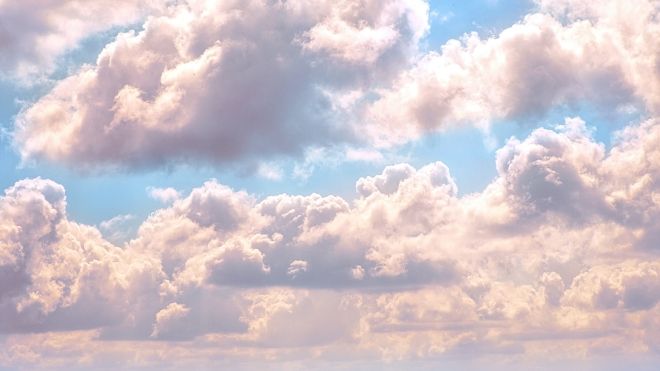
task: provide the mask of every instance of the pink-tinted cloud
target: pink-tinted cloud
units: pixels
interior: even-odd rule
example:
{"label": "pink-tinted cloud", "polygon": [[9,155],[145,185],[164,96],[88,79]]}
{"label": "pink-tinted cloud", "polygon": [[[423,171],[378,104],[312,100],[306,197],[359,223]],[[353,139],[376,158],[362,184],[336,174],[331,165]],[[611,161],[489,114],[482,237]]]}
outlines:
{"label": "pink-tinted cloud", "polygon": [[[86,354],[101,363],[108,353],[94,346],[90,339],[111,340],[115,352],[127,352],[132,340],[185,340],[190,346],[149,344],[137,353],[147,356],[166,346],[181,361],[198,353],[208,360],[220,355],[237,360],[247,355],[282,361],[296,349],[313,349],[319,359],[331,359],[336,352],[365,359],[405,359],[477,352],[483,357],[504,352],[521,357],[548,357],[557,352],[567,357],[603,352],[613,348],[624,354],[656,354],[659,345],[657,316],[660,304],[657,218],[660,212],[656,161],[644,161],[657,155],[660,127],[654,119],[624,129],[611,151],[594,141],[586,124],[575,117],[551,130],[538,128],[525,139],[509,141],[497,154],[498,177],[481,192],[459,197],[447,166],[437,162],[418,169],[405,164],[386,167],[381,174],[357,180],[358,198],[351,202],[335,196],[276,195],[260,200],[212,180],[153,214],[141,225],[136,238],[120,248],[104,240],[96,229],[68,220],[63,187],[43,179],[23,180],[10,187],[0,201],[0,240],[3,244],[0,256],[2,331],[9,334],[0,361],[37,365],[50,360],[48,338],[65,343],[71,331],[85,331],[90,349],[71,348],[75,358]],[[165,355],[143,361],[152,366],[173,360]],[[145,366],[128,359],[123,366]],[[30,332],[54,332],[48,335],[21,335]],[[21,344],[34,348],[32,357]]]}
{"label": "pink-tinted cloud", "polygon": [[[657,1],[537,0],[538,11],[488,39],[472,34],[445,44],[440,51],[419,57],[417,48],[428,27],[428,5],[425,1],[315,0],[293,2],[185,0],[161,3],[157,11],[126,0],[115,4],[49,1],[35,11],[33,2],[16,3],[0,0],[0,17],[10,13],[17,24],[0,32],[1,63],[14,77],[52,69],[55,57],[90,34],[150,14],[141,31],[121,33],[102,51],[95,65],[84,66],[18,114],[13,140],[24,160],[45,159],[88,170],[100,167],[139,169],[183,160],[217,164],[261,160],[260,175],[277,179],[277,167],[268,168],[272,155],[295,154],[326,145],[359,141],[346,159],[378,161],[379,151],[368,144],[389,146],[456,125],[475,125],[487,129],[494,120],[535,118],[555,108],[586,101],[612,110],[636,108],[644,118],[617,133],[610,148],[592,138],[592,129],[581,118],[569,118],[553,128],[536,128],[525,138],[511,138],[495,154],[496,177],[482,191],[460,196],[449,168],[439,161],[418,168],[405,163],[388,166],[379,174],[358,179],[353,201],[337,196],[279,194],[262,198],[210,180],[184,195],[171,188],[148,188],[149,195],[165,203],[130,233],[121,225],[129,217],[119,216],[93,227],[70,220],[64,186],[42,178],[20,180],[5,190],[0,205],[0,367],[17,368],[235,368],[244,362],[288,369],[325,361],[404,361],[475,358],[493,369],[503,358],[505,369],[539,357],[544,360],[588,359],[610,354],[657,360],[660,352],[660,146]],[[29,42],[51,48],[28,50]],[[88,16],[109,8],[98,20]],[[62,28],[62,19],[71,18],[70,28]],[[312,160],[298,171],[304,176]]]}
{"label": "pink-tinted cloud", "polygon": [[77,47],[80,42],[95,34],[115,27],[129,25],[144,17],[147,13],[156,11],[166,2],[158,0],[136,1],[138,0],[96,1],[43,0],[30,0],[16,1],[6,0],[0,2],[0,77],[15,78],[24,83],[30,84],[43,77],[47,77],[56,67],[57,58]]}
{"label": "pink-tinted cloud", "polygon": [[255,161],[275,155],[299,155],[309,148],[353,142],[390,146],[418,138],[424,133],[467,124],[486,129],[496,120],[537,118],[557,107],[588,102],[607,109],[657,113],[660,102],[656,40],[659,36],[656,0],[643,0],[629,7],[615,0],[594,3],[578,1],[539,2],[539,10],[487,40],[473,33],[447,43],[438,50],[419,56],[418,45],[428,28],[428,4],[422,1],[347,1],[333,2],[319,1],[295,3],[185,1],[163,8],[145,22],[141,31],[122,33],[101,52],[95,65],[85,66],[60,82],[47,94],[29,106],[17,117],[14,143],[25,161],[43,159],[67,164],[79,169],[115,168],[130,169],[157,166],[172,162],[233,163]]}
{"label": "pink-tinted cloud", "polygon": [[539,1],[540,13],[530,14],[497,35],[484,38],[475,33],[467,34],[460,40],[450,40],[439,51],[427,54],[410,69],[403,72],[391,88],[380,90],[378,99],[366,107],[367,128],[377,143],[384,146],[405,142],[420,137],[425,133],[463,125],[473,125],[486,129],[495,121],[504,119],[524,121],[537,118],[557,107],[574,106],[585,101],[605,110],[626,109],[636,105],[638,110],[657,114],[660,109],[660,50],[656,41],[660,36],[660,24],[658,20],[658,2],[654,0],[630,2],[613,0],[596,2],[567,0],[563,1]]}
{"label": "pink-tinted cloud", "polygon": [[[340,112],[333,111],[330,90],[356,89],[386,78],[410,60],[427,28],[428,5],[421,0],[353,1],[266,2],[262,1],[191,1],[180,1],[146,20],[141,31],[121,33],[100,54],[95,65],[84,66],[77,72],[57,83],[53,89],[24,110],[16,121],[15,142],[24,160],[43,159],[68,163],[79,169],[112,168],[142,168],[180,161],[198,161],[215,164],[239,161],[280,154],[300,154],[305,148],[354,140],[353,129],[345,124]],[[378,46],[366,49],[365,44]]]}

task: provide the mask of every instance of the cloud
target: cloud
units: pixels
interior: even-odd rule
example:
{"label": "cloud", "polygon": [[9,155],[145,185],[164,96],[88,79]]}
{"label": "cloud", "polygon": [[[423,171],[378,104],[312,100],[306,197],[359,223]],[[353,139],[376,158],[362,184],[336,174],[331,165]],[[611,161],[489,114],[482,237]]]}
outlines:
{"label": "cloud", "polygon": [[377,99],[366,104],[367,133],[381,146],[390,146],[418,138],[427,132],[442,130],[462,125],[472,125],[485,129],[498,120],[514,120],[522,122],[537,118],[558,107],[574,106],[585,103],[613,112],[635,105],[643,112],[657,113],[660,108],[660,94],[657,40],[660,34],[657,0],[639,1],[633,6],[618,0],[595,2],[567,0],[563,1],[539,1],[539,11],[525,16],[522,20],[494,36],[483,38],[475,33],[466,34],[459,40],[450,40],[438,51],[428,53],[411,68],[402,72],[391,88],[379,89]]}
{"label": "cloud", "polygon": [[[530,359],[588,358],[611,353],[657,360],[660,347],[660,247],[660,124],[654,116],[658,107],[656,2],[640,1],[628,9],[625,2],[538,1],[539,11],[488,40],[472,34],[420,59],[388,88],[388,79],[409,62],[427,27],[428,8],[424,2],[320,1],[304,2],[242,2],[180,1],[147,19],[141,32],[122,33],[100,54],[98,62],[57,83],[52,91],[19,114],[15,141],[25,159],[44,158],[90,169],[103,166],[131,169],[189,160],[225,163],[309,151],[324,159],[328,144],[349,140],[352,127],[334,127],[337,110],[365,109],[365,133],[382,146],[404,141],[428,131],[469,122],[486,128],[493,120],[534,118],[556,107],[586,100],[617,110],[637,106],[651,116],[616,133],[611,149],[594,140],[591,129],[581,118],[568,118],[556,127],[535,129],[525,138],[512,138],[496,153],[496,177],[483,191],[461,196],[448,167],[439,161],[418,168],[404,163],[385,167],[381,173],[357,179],[354,200],[333,196],[276,194],[262,199],[210,180],[184,195],[171,188],[148,188],[148,195],[166,204],[143,221],[132,239],[119,246],[112,236],[124,232],[122,215],[94,228],[68,219],[65,188],[52,181],[39,178],[17,181],[0,198],[0,367],[111,368],[206,368],[250,362],[297,366],[301,360],[335,362],[340,359],[401,361],[469,357],[494,365],[503,358],[523,364]],[[380,157],[369,148],[346,153],[345,158],[377,161]],[[313,159],[300,166],[301,177],[313,166]]]}
{"label": "cloud", "polygon": [[558,127],[558,132],[542,129],[538,129],[522,143],[514,139],[497,152],[497,167],[506,188],[521,202],[520,217],[528,218],[550,210],[561,213],[568,218],[574,218],[576,222],[589,217],[584,215],[590,213],[607,213],[608,207],[603,197],[599,181],[598,168],[605,155],[604,145],[593,142],[583,120],[575,119],[566,119],[565,124]]}
{"label": "cloud", "polygon": [[362,149],[348,148],[345,154],[346,161],[358,161],[375,163],[384,162],[384,157],[382,153],[378,151],[374,150],[366,149]]}
{"label": "cloud", "polygon": [[54,71],[58,57],[75,48],[84,40],[92,35],[115,27],[129,25],[137,21],[149,12],[157,11],[162,2],[155,0],[143,1],[127,0],[113,1],[75,2],[59,0],[28,0],[19,2],[11,1],[0,1],[0,66],[2,70],[1,77],[16,78],[23,83],[30,83]]}
{"label": "cloud", "polygon": [[[154,5],[141,30],[121,33],[101,51],[95,64],[85,66],[57,83],[49,92],[24,108],[15,121],[13,141],[24,162],[43,160],[63,163],[81,171],[130,170],[163,166],[174,163],[242,164],[273,180],[281,176],[264,164],[281,156],[300,156],[314,150],[347,145],[389,147],[419,138],[426,133],[470,124],[486,130],[496,121],[536,119],[557,108],[589,104],[617,114],[634,110],[644,116],[655,115],[660,107],[660,91],[656,41],[659,31],[656,0],[643,0],[630,7],[617,0],[594,3],[575,0],[555,2],[538,1],[537,11],[488,39],[472,33],[446,43],[438,50],[419,55],[419,44],[429,27],[429,5],[423,1],[389,0],[385,2],[347,0],[336,2],[317,0],[295,4],[259,2],[184,1]],[[367,153],[352,152],[345,159],[363,159]],[[310,171],[301,167],[296,173],[300,178]]]}
{"label": "cloud", "polygon": [[169,187],[165,188],[151,187],[147,187],[146,191],[150,197],[162,203],[167,204],[171,203],[177,200],[181,197],[180,193],[176,189]]}
{"label": "cloud", "polygon": [[151,337],[160,338],[165,338],[169,334],[176,336],[186,332],[185,322],[182,326],[180,319],[187,317],[190,313],[190,309],[184,305],[176,303],[170,303],[168,306],[161,310],[156,315],[156,321]]}
{"label": "cloud", "polygon": [[24,161],[45,159],[88,170],[103,168],[136,169],[188,161],[218,164],[254,161],[276,155],[298,155],[308,148],[355,140],[353,129],[343,122],[328,92],[355,90],[387,78],[414,55],[418,42],[427,30],[428,6],[424,1],[333,1],[317,0],[299,3],[250,1],[245,2],[195,1],[180,1],[148,18],[139,32],[132,31],[121,33],[103,49],[94,65],[88,65],[57,83],[52,90],[22,111],[16,121],[14,141]]}
{"label": "cloud", "polygon": [[[609,151],[591,137],[591,130],[579,118],[570,118],[553,129],[536,129],[525,139],[512,139],[497,152],[497,177],[481,192],[460,196],[447,167],[439,161],[417,169],[405,163],[384,168],[383,173],[356,181],[357,198],[350,202],[336,196],[274,195],[261,200],[212,180],[151,214],[141,225],[136,237],[120,248],[105,240],[97,229],[67,220],[64,188],[51,181],[40,179],[22,180],[6,190],[0,201],[0,312],[5,320],[0,328],[12,344],[28,344],[43,335],[21,335],[54,331],[64,337],[75,331],[93,331],[90,339],[116,340],[125,345],[140,339],[181,341],[192,346],[148,344],[145,354],[165,346],[192,354],[213,349],[215,356],[236,357],[255,351],[270,359],[284,360],[294,350],[312,346],[322,359],[341,353],[366,358],[404,359],[444,355],[517,353],[519,357],[543,356],[560,350],[565,355],[594,354],[613,348],[625,354],[653,353],[657,347],[660,263],[657,256],[658,216],[657,154],[660,126],[654,119],[623,129]],[[38,364],[16,346],[2,353]],[[169,357],[149,361],[159,365]]]}
{"label": "cloud", "polygon": [[131,223],[135,221],[135,216],[130,214],[123,215],[119,215],[104,221],[99,224],[99,230],[103,233],[105,238],[116,244],[120,244],[128,240],[135,233],[135,229]]}
{"label": "cloud", "polygon": [[643,263],[631,261],[627,261],[613,266],[597,266],[579,275],[575,278],[572,286],[566,294],[563,300],[569,303],[590,308],[610,309],[620,307],[635,311],[653,308],[660,300],[659,288],[660,282],[660,272],[656,263]]}
{"label": "cloud", "polygon": [[[388,1],[382,4],[368,0],[362,4],[350,1],[340,1],[330,10],[330,14],[303,34],[301,38],[305,50],[326,54],[336,60],[353,64],[372,65],[399,43],[402,37],[409,37],[414,40],[420,40],[428,28],[428,3],[417,1],[408,2]],[[381,7],[380,13],[370,14],[366,10],[373,7]],[[404,22],[405,26],[401,27],[398,22]],[[406,47],[406,44],[398,47]]]}
{"label": "cloud", "polygon": [[37,178],[20,181],[5,191],[5,195],[0,200],[0,239],[3,245],[3,258],[0,264],[0,273],[3,279],[0,289],[0,310],[3,320],[0,324],[1,332],[15,332],[65,330],[84,328],[96,328],[107,325],[120,323],[126,314],[136,309],[130,303],[131,291],[154,284],[159,274],[158,266],[147,259],[131,262],[132,258],[121,249],[104,240],[97,229],[68,221],[66,215],[66,200],[63,187],[51,181]]}
{"label": "cloud", "polygon": [[261,177],[265,179],[273,181],[278,181],[283,179],[282,169],[280,167],[274,164],[265,164],[263,163],[258,166],[257,170],[257,174]]}

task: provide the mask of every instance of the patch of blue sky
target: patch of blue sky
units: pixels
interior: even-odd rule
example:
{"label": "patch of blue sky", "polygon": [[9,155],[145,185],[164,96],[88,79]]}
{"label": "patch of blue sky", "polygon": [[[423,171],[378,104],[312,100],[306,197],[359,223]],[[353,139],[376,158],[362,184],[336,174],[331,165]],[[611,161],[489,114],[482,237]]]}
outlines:
{"label": "patch of blue sky", "polygon": [[437,50],[450,39],[458,39],[466,33],[476,32],[482,37],[493,36],[522,19],[524,15],[533,11],[537,6],[530,0],[471,0],[467,1],[459,0],[430,0],[431,18],[431,30],[424,43],[427,50]]}

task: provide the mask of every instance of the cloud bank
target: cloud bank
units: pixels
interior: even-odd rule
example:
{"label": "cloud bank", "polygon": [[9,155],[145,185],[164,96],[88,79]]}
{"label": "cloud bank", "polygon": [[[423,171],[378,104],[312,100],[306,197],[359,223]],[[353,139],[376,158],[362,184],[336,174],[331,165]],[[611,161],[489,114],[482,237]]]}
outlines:
{"label": "cloud bank", "polygon": [[440,161],[417,167],[404,163],[385,167],[381,173],[357,179],[355,200],[336,196],[280,194],[262,198],[211,179],[186,194],[174,188],[146,188],[145,196],[163,203],[136,229],[135,217],[127,213],[89,227],[68,217],[65,187],[45,178],[22,179],[6,189],[0,199],[0,367],[73,369],[226,368],[304,368],[318,361],[335,370],[338,361],[395,363],[428,360],[475,359],[477,369],[508,368],[538,359],[548,363],[615,355],[628,360],[660,359],[660,106],[659,1],[536,0],[536,11],[495,35],[468,34],[426,54],[421,50],[429,27],[429,4],[423,0],[249,1],[182,0],[166,1],[6,1],[0,0],[0,64],[3,78],[37,82],[57,69],[57,59],[97,33],[140,23],[139,29],[120,33],[99,54],[96,62],[72,72],[18,112],[11,138],[23,161],[49,161],[83,171],[144,170],[179,163],[219,165],[247,164],[265,179],[281,180],[278,158],[313,153],[293,172],[302,179],[333,147],[346,146],[345,161],[383,161],[379,150],[457,126],[470,125],[487,130],[502,119],[530,123],[558,109],[590,105],[603,112],[634,111],[640,118],[617,133],[610,148],[594,139],[591,127],[575,116],[552,128],[537,128],[524,138],[510,138],[495,154],[496,177],[482,191],[461,196],[449,168]]}
{"label": "cloud bank", "polygon": [[[589,128],[580,118],[570,118],[553,130],[539,128],[522,140],[513,138],[497,152],[497,177],[481,192],[459,197],[448,168],[439,161],[417,169],[405,163],[384,168],[383,173],[356,181],[357,198],[351,201],[335,196],[281,194],[260,200],[211,180],[150,215],[141,225],[136,238],[119,247],[105,240],[97,229],[67,219],[64,187],[40,178],[18,181],[0,200],[0,304],[4,349],[0,354],[0,364],[43,365],[51,361],[74,366],[83,355],[92,364],[118,365],[110,354],[135,354],[121,361],[122,367],[143,367],[169,364],[205,366],[198,360],[218,357],[239,360],[245,357],[284,362],[299,349],[312,349],[312,359],[330,359],[347,348],[355,359],[405,359],[479,353],[484,357],[505,353],[523,359],[530,357],[575,357],[611,352],[657,356],[660,346],[660,268],[659,255],[660,173],[660,122],[648,120],[622,130],[610,151],[591,137]],[[54,360],[47,355],[63,343],[70,351]],[[151,339],[137,350],[130,344]],[[179,346],[179,341],[198,346]]]}

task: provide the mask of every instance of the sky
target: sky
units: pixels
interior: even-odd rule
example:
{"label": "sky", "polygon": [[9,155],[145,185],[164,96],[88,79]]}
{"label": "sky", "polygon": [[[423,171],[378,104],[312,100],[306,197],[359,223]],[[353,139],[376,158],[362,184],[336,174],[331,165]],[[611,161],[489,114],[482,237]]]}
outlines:
{"label": "sky", "polygon": [[374,0],[235,1],[229,0],[25,0],[0,0],[0,319],[0,370],[29,369],[340,369],[535,369],[652,370],[660,361],[660,67],[660,2],[656,0],[476,0],[472,1]]}

